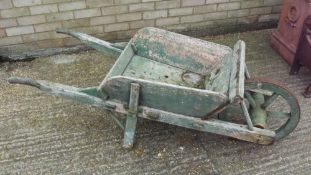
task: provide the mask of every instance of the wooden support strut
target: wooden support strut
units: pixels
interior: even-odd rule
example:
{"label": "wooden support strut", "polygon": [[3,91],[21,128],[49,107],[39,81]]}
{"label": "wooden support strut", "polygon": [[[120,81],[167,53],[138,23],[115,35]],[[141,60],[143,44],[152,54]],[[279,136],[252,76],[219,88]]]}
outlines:
{"label": "wooden support strut", "polygon": [[126,148],[132,148],[133,146],[137,120],[138,106],[139,99],[140,85],[136,83],[131,83],[130,98],[129,103],[129,107],[127,115],[127,119],[125,129],[124,136],[124,140],[123,147]]}
{"label": "wooden support strut", "polygon": [[167,123],[173,125],[180,126],[185,128],[194,129],[200,131],[212,133],[226,136],[234,138],[241,140],[252,142],[260,144],[265,144],[265,145],[273,143],[275,135],[275,132],[268,130],[254,127],[253,130],[250,130],[247,125],[242,125],[223,121],[214,119],[202,120],[198,118],[193,118],[193,117],[176,114],[159,110],[146,107],[142,107],[142,112],[138,113],[139,117],[140,117],[160,122]]}
{"label": "wooden support strut", "polygon": [[241,102],[241,107],[247,123],[248,127],[252,132],[254,129],[251,118],[250,117],[249,113],[244,100]]}

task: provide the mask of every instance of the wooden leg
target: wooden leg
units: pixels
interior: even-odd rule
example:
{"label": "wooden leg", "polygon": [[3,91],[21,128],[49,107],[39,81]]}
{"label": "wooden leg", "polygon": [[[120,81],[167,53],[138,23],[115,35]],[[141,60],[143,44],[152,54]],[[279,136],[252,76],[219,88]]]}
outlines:
{"label": "wooden leg", "polygon": [[299,59],[298,58],[294,58],[296,59],[294,60],[292,66],[291,64],[290,75],[293,75],[298,74],[299,70],[300,70],[301,64],[299,63]]}
{"label": "wooden leg", "polygon": [[298,48],[294,58],[293,62],[291,66],[290,73],[288,74],[293,75],[298,74],[299,71],[301,66],[302,66],[300,63],[300,57],[301,59],[300,52],[301,49]]}
{"label": "wooden leg", "polygon": [[133,146],[137,120],[137,113],[138,109],[139,95],[140,85],[135,83],[131,83],[130,97],[128,115],[127,113],[127,118],[124,135],[124,140],[123,147],[126,148],[132,148]]}
{"label": "wooden leg", "polygon": [[311,98],[311,84],[309,85],[308,86],[303,94],[305,98]]}
{"label": "wooden leg", "polygon": [[299,39],[299,43],[298,43],[295,55],[293,62],[291,66],[290,75],[293,75],[298,73],[299,71],[301,66],[302,66],[300,62],[303,57],[304,50],[303,49],[304,43],[306,43],[306,39],[307,31],[306,31],[307,29],[306,24],[304,24],[303,29],[301,35]]}

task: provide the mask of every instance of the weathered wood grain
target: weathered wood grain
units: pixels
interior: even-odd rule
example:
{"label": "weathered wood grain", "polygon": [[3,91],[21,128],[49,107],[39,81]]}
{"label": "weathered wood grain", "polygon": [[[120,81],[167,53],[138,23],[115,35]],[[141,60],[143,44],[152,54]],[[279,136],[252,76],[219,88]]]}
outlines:
{"label": "weathered wood grain", "polygon": [[[130,62],[132,58],[134,55],[134,51],[132,49],[131,44],[128,44],[119,57],[113,66],[105,77],[103,81],[101,83],[98,88],[99,90],[102,89],[102,88],[108,79],[109,78],[114,76],[121,75],[125,70],[127,66]],[[131,42],[132,41],[128,42],[131,43]]]}
{"label": "weathered wood grain", "polygon": [[223,61],[219,66],[220,67],[215,69],[207,76],[206,76],[204,84],[205,84],[205,89],[217,92],[222,93],[228,96],[229,95],[228,90],[229,92],[230,82],[230,77],[233,64],[232,62],[233,62],[232,56],[233,55],[230,54],[226,55]]}
{"label": "weathered wood grain", "polygon": [[153,81],[166,83],[171,84],[182,86],[197,88],[202,88],[203,82],[203,77],[197,74],[193,73],[194,74],[199,78],[192,81],[185,81],[185,77],[184,74],[191,73],[191,72],[172,66],[158,62],[153,60],[138,56],[135,55],[132,59],[131,61],[122,75],[129,77],[137,78],[142,79]]}
{"label": "weathered wood grain", "polygon": [[124,132],[124,136],[123,147],[127,148],[131,148],[133,147],[134,139],[136,128],[138,109],[139,101],[140,89],[140,85],[135,83],[131,83],[130,97],[129,104],[129,109],[127,113],[127,115],[126,126]]}
{"label": "weathered wood grain", "polygon": [[129,77],[119,76],[114,76],[116,77],[109,78],[106,82],[102,87],[102,90],[108,94],[110,100],[118,100],[124,103],[128,103],[129,100],[130,84],[134,82],[141,85],[141,92],[140,105],[162,110],[196,117],[203,117],[228,101],[227,96],[216,92],[185,87],[168,84],[159,82],[155,82],[141,79],[137,79]]}
{"label": "weathered wood grain", "polygon": [[83,43],[90,47],[91,47],[109,56],[113,57],[118,58],[122,51],[122,49],[120,49],[120,46],[116,46],[119,44],[113,44],[106,41],[102,40],[99,39],[83,33],[77,32],[67,29],[61,28],[63,29],[57,29],[55,32],[69,35],[78,39]]}
{"label": "weathered wood grain", "polygon": [[236,94],[235,101],[240,101],[244,96],[244,90],[245,72],[246,67],[245,60],[245,51],[246,49],[245,42],[241,40],[240,40],[235,44],[234,48],[234,52],[238,55],[237,70],[237,77],[236,75],[237,81]]}
{"label": "weathered wood grain", "polygon": [[140,117],[171,124],[201,131],[213,133],[231,137],[236,138],[242,140],[253,142],[261,144],[270,144],[274,142],[275,132],[267,130],[257,128],[253,128],[253,130],[249,130],[246,125],[234,124],[234,123],[217,120],[213,119],[205,120],[197,119],[190,117],[167,112],[149,108],[144,108],[143,114],[139,114]]}
{"label": "weathered wood grain", "polygon": [[51,56],[59,54],[69,54],[84,51],[90,50],[91,48],[84,45],[76,45],[78,46],[59,48],[50,48],[34,50],[22,52],[15,53],[11,52],[0,52],[0,61],[24,61],[31,60],[37,58]]}
{"label": "weathered wood grain", "polygon": [[133,42],[138,51],[137,55],[151,59],[163,63],[184,69],[198,74],[207,75],[218,66],[226,55],[231,53],[232,49],[226,46],[221,45],[210,42],[171,32],[160,29],[148,27],[138,31],[136,35],[133,38]]}

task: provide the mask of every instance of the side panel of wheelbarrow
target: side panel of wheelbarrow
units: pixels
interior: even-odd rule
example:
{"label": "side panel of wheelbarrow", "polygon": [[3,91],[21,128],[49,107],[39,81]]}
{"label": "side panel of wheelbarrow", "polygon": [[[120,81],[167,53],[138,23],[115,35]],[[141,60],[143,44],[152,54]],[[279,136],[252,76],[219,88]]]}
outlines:
{"label": "side panel of wheelbarrow", "polygon": [[138,83],[141,87],[139,103],[140,106],[145,106],[156,109],[170,112],[180,114],[196,117],[203,117],[215,110],[221,106],[227,104],[228,100],[227,96],[222,94],[211,91],[191,88],[169,84],[128,77],[120,76],[115,76],[108,79],[104,85],[102,90],[106,92],[110,100],[114,100],[121,101],[121,103],[126,104],[129,102],[130,87],[131,83]]}

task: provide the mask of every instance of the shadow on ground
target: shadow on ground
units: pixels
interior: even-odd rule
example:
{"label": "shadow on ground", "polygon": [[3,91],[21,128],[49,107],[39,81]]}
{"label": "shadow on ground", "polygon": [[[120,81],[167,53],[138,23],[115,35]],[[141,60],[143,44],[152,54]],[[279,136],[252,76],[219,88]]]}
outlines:
{"label": "shadow on ground", "polygon": [[311,99],[304,99],[301,94],[304,89],[311,81],[311,73],[304,69],[296,76],[288,76],[289,66],[269,47],[269,35],[271,30],[258,31],[203,38],[211,41],[232,47],[239,38],[247,42],[247,63],[252,77],[267,77],[275,79],[287,84],[298,98],[302,109],[301,121],[296,130],[289,136],[271,146],[263,146],[229,139],[225,137],[139,119],[135,147],[132,151],[124,150],[121,146],[123,134],[108,116],[112,114],[100,109],[78,104],[55,97],[44,95],[35,89],[23,86],[15,86],[7,84],[5,79],[13,75],[47,80],[81,87],[98,85],[114,62],[114,58],[108,58],[95,51],[69,55],[60,55],[37,59],[30,62],[0,63],[0,72],[0,174],[92,174],[232,174],[308,174],[311,170],[311,129],[310,125]]}

